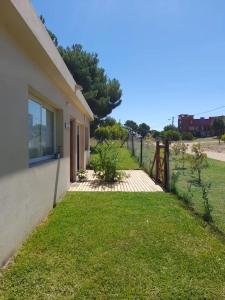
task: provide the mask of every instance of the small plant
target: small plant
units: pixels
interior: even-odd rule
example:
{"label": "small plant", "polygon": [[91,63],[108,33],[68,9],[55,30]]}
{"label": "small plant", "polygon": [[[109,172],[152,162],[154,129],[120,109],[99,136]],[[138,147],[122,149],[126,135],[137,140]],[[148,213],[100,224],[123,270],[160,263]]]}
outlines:
{"label": "small plant", "polygon": [[[174,156],[175,165],[175,169],[182,168],[183,170],[185,166],[186,154],[188,147],[184,142],[180,142],[180,141],[173,144],[172,149]],[[178,165],[181,161],[182,165]]]}
{"label": "small plant", "polygon": [[175,193],[176,195],[177,193],[177,184],[180,174],[180,172],[173,172],[171,178],[171,192]]}
{"label": "small plant", "polygon": [[201,188],[202,186],[202,197],[203,201],[204,209],[203,219],[207,222],[211,222],[213,221],[212,216],[211,214],[213,209],[210,205],[209,203],[209,199],[208,195],[211,187],[211,183],[202,183]]}
{"label": "small plant", "polygon": [[82,169],[80,169],[77,174],[79,182],[80,181],[86,181],[87,179],[87,171]]}
{"label": "small plant", "polygon": [[201,146],[200,144],[194,144],[192,147],[192,151],[193,155],[190,156],[191,169],[193,173],[196,172],[197,172],[198,176],[198,183],[201,184],[201,176],[202,170],[208,167],[207,154],[206,154],[202,151]]}
{"label": "small plant", "polygon": [[123,172],[122,172],[118,170],[119,150],[117,145],[111,141],[106,141],[102,143],[101,143],[96,146],[96,151],[97,155],[96,157],[91,163],[95,173],[95,176],[102,181],[107,182],[113,182],[122,180],[124,176]]}
{"label": "small plant", "polygon": [[183,200],[186,205],[189,206],[191,205],[193,196],[192,189],[192,183],[190,183],[189,185],[188,183],[187,190],[187,194],[186,192],[183,196]]}
{"label": "small plant", "polygon": [[182,168],[185,169],[186,154],[188,149],[188,145],[187,145],[183,142],[181,142],[180,150],[181,152],[181,156]]}
{"label": "small plant", "polygon": [[180,142],[177,142],[173,144],[172,148],[173,154],[173,158],[175,162],[175,169],[179,169],[178,168],[179,157],[181,153],[181,146]]}

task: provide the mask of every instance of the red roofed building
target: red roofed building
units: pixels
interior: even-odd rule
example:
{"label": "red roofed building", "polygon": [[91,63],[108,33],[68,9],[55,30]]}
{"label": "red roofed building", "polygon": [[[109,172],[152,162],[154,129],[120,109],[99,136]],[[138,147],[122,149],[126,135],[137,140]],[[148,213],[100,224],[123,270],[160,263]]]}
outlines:
{"label": "red roofed building", "polygon": [[194,136],[201,137],[213,136],[214,132],[212,128],[213,123],[216,118],[223,118],[225,121],[225,117],[223,116],[204,118],[194,119],[194,115],[182,114],[178,116],[178,128],[181,133],[187,132],[191,132]]}

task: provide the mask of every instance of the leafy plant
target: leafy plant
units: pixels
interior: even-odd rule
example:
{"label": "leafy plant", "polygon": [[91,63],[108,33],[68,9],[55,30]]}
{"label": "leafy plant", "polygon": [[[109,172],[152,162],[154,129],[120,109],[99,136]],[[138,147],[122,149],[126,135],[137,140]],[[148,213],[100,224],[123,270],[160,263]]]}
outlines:
{"label": "leafy plant", "polygon": [[198,183],[201,184],[201,176],[202,170],[208,167],[208,165],[207,154],[206,154],[202,151],[201,146],[200,144],[194,144],[192,147],[192,151],[193,155],[190,156],[190,158],[191,168],[192,172],[197,172],[198,176]]}
{"label": "leafy plant", "polygon": [[212,216],[211,214],[213,209],[211,205],[209,203],[209,199],[208,195],[211,187],[211,183],[202,183],[201,188],[202,186],[202,196],[204,208],[205,212],[204,210],[203,219],[207,222],[212,222],[213,220]]}
{"label": "leafy plant", "polygon": [[171,192],[175,193],[176,195],[177,193],[177,185],[176,187],[180,174],[180,172],[173,172],[171,178]]}
{"label": "leafy plant", "polygon": [[106,141],[102,143],[101,143],[96,146],[96,151],[97,155],[93,161],[91,163],[95,173],[95,176],[102,181],[107,182],[113,182],[122,180],[124,176],[123,172],[119,171],[118,168],[119,154],[119,150],[117,145],[111,141]]}
{"label": "leafy plant", "polygon": [[77,174],[79,182],[80,181],[86,181],[87,179],[87,171],[83,169],[80,169]]}
{"label": "leafy plant", "polygon": [[[174,156],[173,158],[175,162],[175,169],[179,169],[177,168],[179,167],[184,169],[185,166],[186,154],[188,147],[184,142],[180,142],[180,141],[173,144],[172,149]],[[178,166],[179,161],[180,162],[182,163],[182,166]]]}
{"label": "leafy plant", "polygon": [[195,139],[194,138],[193,134],[190,132],[183,132],[182,135],[182,140],[186,140],[187,141]]}
{"label": "leafy plant", "polygon": [[184,142],[181,142],[180,148],[181,154],[182,167],[184,170],[185,166],[186,156],[188,148],[188,144],[187,146]]}
{"label": "leafy plant", "polygon": [[192,183],[189,183],[187,187],[187,191],[188,192],[184,193],[183,198],[184,203],[189,206],[191,205],[193,196],[192,187]]}

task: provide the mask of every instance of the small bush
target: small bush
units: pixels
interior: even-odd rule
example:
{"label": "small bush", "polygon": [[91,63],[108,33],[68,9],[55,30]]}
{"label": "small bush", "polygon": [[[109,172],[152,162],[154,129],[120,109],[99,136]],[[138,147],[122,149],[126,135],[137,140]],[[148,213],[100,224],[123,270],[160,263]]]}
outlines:
{"label": "small bush", "polygon": [[203,219],[207,222],[211,222],[213,221],[211,213],[212,213],[213,208],[210,206],[209,201],[208,195],[211,187],[211,183],[202,183],[201,188],[202,186],[202,197],[203,201],[204,209]]}
{"label": "small bush", "polygon": [[178,131],[174,130],[168,130],[163,132],[162,131],[161,135],[163,139],[168,139],[170,141],[179,141],[181,139],[181,135]]}
{"label": "small bush", "polygon": [[171,178],[171,192],[175,193],[176,195],[177,193],[177,183],[179,179],[180,175],[180,172],[173,172]]}
{"label": "small bush", "polygon": [[207,154],[203,153],[202,149],[200,144],[194,144],[192,147],[192,151],[193,155],[190,156],[190,158],[191,168],[192,172],[197,172],[198,176],[198,183],[201,184],[201,176],[202,170],[208,167],[208,165]]}
{"label": "small bush", "polygon": [[125,176],[124,175],[121,171],[118,170],[119,150],[117,145],[111,141],[106,141],[102,143],[101,143],[96,146],[96,151],[97,155],[93,161],[91,163],[95,173],[95,176],[102,181],[107,182],[113,182],[123,180],[121,179]]}
{"label": "small bush", "polygon": [[224,133],[221,137],[221,139],[224,143],[225,141],[225,135]]}
{"label": "small bush", "polygon": [[185,132],[181,134],[183,135],[181,136],[183,141],[184,140],[190,141],[194,139],[194,137],[192,133],[190,132]]}

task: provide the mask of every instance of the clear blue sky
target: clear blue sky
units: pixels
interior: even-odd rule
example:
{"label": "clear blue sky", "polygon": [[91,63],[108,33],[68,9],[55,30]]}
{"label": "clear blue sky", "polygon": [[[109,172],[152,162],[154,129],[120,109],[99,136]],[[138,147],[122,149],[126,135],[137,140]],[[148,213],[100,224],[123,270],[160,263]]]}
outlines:
{"label": "clear blue sky", "polygon": [[[111,115],[123,122],[128,119],[132,119],[139,123],[145,122],[155,129],[160,129],[169,122],[168,119],[181,113],[196,113],[201,112],[225,105],[225,0],[219,0],[69,0],[31,0],[38,14],[44,15],[47,27],[56,34],[61,45],[65,46],[80,42],[86,50],[98,53],[101,65],[106,71],[109,76],[119,79],[123,90],[122,105],[115,110]],[[225,114],[225,108],[214,112],[200,115],[206,117],[210,115]]]}

